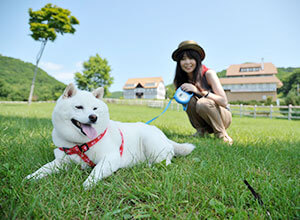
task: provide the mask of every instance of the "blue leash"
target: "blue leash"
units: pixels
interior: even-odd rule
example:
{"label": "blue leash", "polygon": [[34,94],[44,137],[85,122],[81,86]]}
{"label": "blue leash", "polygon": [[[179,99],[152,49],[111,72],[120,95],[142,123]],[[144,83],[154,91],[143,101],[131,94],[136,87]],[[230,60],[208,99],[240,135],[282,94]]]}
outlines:
{"label": "blue leash", "polygon": [[166,112],[166,111],[169,107],[173,99],[174,99],[179,103],[183,105],[183,110],[186,111],[188,104],[188,103],[193,95],[193,93],[186,92],[184,91],[179,87],[176,91],[173,97],[172,97],[167,105],[161,114],[146,122],[146,124],[149,124],[156,119]]}
{"label": "blue leash", "polygon": [[166,112],[169,107],[171,103],[174,98],[172,98],[169,102],[165,108],[162,113],[150,120],[145,123],[148,124],[149,124],[156,119]]}

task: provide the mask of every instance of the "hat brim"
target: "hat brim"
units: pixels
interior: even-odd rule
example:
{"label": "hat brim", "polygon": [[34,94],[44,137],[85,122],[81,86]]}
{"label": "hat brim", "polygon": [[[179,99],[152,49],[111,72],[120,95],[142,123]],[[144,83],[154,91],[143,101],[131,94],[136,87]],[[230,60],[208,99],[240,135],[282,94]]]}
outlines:
{"label": "hat brim", "polygon": [[179,53],[185,50],[189,50],[189,49],[197,51],[200,55],[201,62],[202,61],[203,61],[205,57],[205,53],[203,49],[203,48],[198,45],[192,44],[188,44],[190,45],[185,45],[176,49],[172,54],[172,58],[174,61],[178,61],[178,57]]}

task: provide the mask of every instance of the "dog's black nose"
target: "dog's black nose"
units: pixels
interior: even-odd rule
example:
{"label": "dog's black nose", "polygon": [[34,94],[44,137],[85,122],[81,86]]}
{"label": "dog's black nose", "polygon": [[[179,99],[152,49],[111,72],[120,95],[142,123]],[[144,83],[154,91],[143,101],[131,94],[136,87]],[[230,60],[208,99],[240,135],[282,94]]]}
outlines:
{"label": "dog's black nose", "polygon": [[89,114],[89,120],[94,123],[97,121],[97,116],[95,114],[91,114],[90,116]]}

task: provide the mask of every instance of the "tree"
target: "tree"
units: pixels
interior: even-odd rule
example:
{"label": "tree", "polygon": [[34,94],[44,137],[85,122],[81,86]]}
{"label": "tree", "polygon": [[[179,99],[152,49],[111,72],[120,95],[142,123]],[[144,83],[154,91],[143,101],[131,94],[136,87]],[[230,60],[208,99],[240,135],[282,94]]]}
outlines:
{"label": "tree", "polygon": [[[281,91],[285,96],[284,101],[286,105],[300,105],[300,97],[299,93],[300,93],[299,89],[300,79],[300,69],[299,71],[298,69],[291,74],[290,74],[288,78],[283,81],[283,86]],[[293,115],[299,116],[300,114],[300,112],[296,110],[295,111]]]}
{"label": "tree", "polygon": [[173,97],[175,93],[175,88],[174,84],[170,84],[166,86],[166,98],[170,98],[169,99],[173,98]]}
{"label": "tree", "polygon": [[225,78],[226,76],[226,71],[228,70],[222,70],[221,72],[217,72],[217,76],[220,78]]}
{"label": "tree", "polygon": [[0,79],[0,99],[3,98],[5,98],[6,99],[9,93],[9,88],[7,84],[6,84],[4,80]]}
{"label": "tree", "polygon": [[291,90],[285,98],[284,100],[286,105],[290,105],[288,104],[295,105],[300,105],[300,96],[298,95],[297,94],[295,90]]}
{"label": "tree", "polygon": [[30,7],[29,11],[30,19],[29,18],[30,29],[32,32],[31,36],[34,40],[42,42],[40,50],[37,55],[36,60],[36,65],[35,69],[28,101],[29,105],[31,103],[34,90],[35,79],[37,74],[38,66],[40,60],[47,42],[49,40],[53,42],[57,37],[56,33],[64,34],[65,33],[70,33],[74,34],[76,30],[72,25],[79,24],[79,21],[73,16],[71,16],[71,12],[69,10],[61,8],[51,4],[47,4],[41,10],[33,11]]}
{"label": "tree", "polygon": [[282,80],[283,84],[283,86],[277,91],[283,94],[283,96],[287,96],[291,90],[296,90],[297,86],[297,84],[300,84],[300,69],[296,69],[293,73],[289,74],[290,75],[286,78]]}
{"label": "tree", "polygon": [[91,56],[87,62],[84,62],[83,66],[84,70],[82,72],[84,73],[76,72],[75,75],[75,80],[77,85],[79,89],[87,90],[90,91],[99,87],[104,87],[105,94],[109,93],[108,92],[108,89],[113,82],[114,78],[110,76],[111,67],[108,65],[108,61],[104,58],[103,60],[97,53],[96,56]]}

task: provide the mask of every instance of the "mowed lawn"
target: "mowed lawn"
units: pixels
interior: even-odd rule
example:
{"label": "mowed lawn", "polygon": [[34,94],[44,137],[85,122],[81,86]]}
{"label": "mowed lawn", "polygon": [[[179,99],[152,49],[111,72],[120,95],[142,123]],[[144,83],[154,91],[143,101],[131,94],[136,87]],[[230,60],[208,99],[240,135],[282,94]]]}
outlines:
{"label": "mowed lawn", "polygon": [[[164,162],[149,167],[146,162],[130,168],[119,170],[111,176],[101,181],[92,190],[84,191],[82,184],[92,170],[82,170],[74,164],[57,174],[52,175],[38,181],[25,181],[24,177],[38,169],[42,165],[54,159],[53,151],[55,147],[52,142],[51,133],[52,129],[51,116],[54,104],[0,104],[0,173],[1,177],[0,212],[0,219],[23,219],[27,218],[48,219],[217,219],[270,219],[267,210],[273,219],[300,219],[300,201],[300,180],[299,176],[300,160],[300,121],[295,121],[261,118],[246,118],[234,117],[228,133],[234,140],[234,144],[229,146],[212,137],[202,138],[190,137],[195,131],[191,126],[185,113],[169,110],[152,124],[158,126],[171,139],[178,142],[189,142],[196,145],[196,149],[188,156],[173,158],[172,163],[167,167]],[[126,122],[147,121],[160,113],[163,110],[141,106],[126,106],[109,104],[111,119]],[[262,207],[244,183],[244,179],[248,181],[255,191],[259,193],[264,204]]]}

